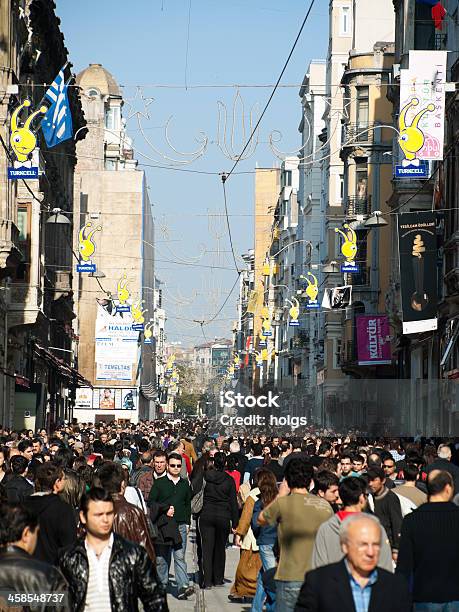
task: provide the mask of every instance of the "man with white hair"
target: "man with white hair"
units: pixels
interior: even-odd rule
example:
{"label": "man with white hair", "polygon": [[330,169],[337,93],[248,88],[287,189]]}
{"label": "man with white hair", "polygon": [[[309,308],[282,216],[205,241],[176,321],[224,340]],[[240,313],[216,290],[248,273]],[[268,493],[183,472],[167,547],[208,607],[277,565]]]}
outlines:
{"label": "man with white hair", "polygon": [[447,444],[439,444],[437,451],[438,458],[431,464],[425,467],[424,471],[428,474],[434,470],[446,471],[450,473],[453,479],[455,493],[459,493],[459,467],[451,462],[452,454],[450,446]]}
{"label": "man with white hair", "polygon": [[341,525],[340,532],[341,547],[345,556],[342,561],[321,567],[306,574],[296,605],[295,612],[377,612],[386,612],[393,610],[399,612],[411,612],[411,604],[408,585],[404,578],[378,567],[382,533],[380,523],[374,516],[358,513],[347,517]]}

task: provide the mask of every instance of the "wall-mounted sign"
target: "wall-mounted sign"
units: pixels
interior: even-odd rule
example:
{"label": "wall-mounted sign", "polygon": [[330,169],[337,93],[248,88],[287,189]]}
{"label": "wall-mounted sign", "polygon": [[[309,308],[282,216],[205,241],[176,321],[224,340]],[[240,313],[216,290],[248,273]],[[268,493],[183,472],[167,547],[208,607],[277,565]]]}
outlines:
{"label": "wall-mounted sign", "polygon": [[434,212],[430,211],[398,214],[398,230],[400,279],[402,303],[403,334],[419,333],[437,329],[437,250],[436,217]]}
{"label": "wall-mounted sign", "polygon": [[145,322],[144,314],[146,311],[146,309],[142,309],[142,305],[144,304],[145,300],[140,300],[133,304],[132,304],[130,308],[133,321],[132,329],[136,331],[144,331],[144,320]]}
{"label": "wall-mounted sign", "polygon": [[300,312],[299,303],[298,299],[294,297],[290,300],[288,299],[286,300],[289,305],[290,305],[289,314],[290,317],[289,326],[299,326],[299,322],[298,320]]}
{"label": "wall-mounted sign", "polygon": [[322,307],[328,309],[335,310],[339,310],[343,309],[347,307],[351,304],[352,296],[352,285],[345,286],[332,288],[326,288],[324,292],[322,303]]}
{"label": "wall-mounted sign", "polygon": [[46,106],[41,106],[38,110],[31,113],[27,118],[21,127],[19,123],[19,115],[22,110],[31,106],[31,102],[25,99],[22,104],[14,110],[11,119],[11,128],[10,141],[11,147],[16,158],[12,167],[8,167],[8,178],[13,180],[18,179],[34,179],[38,178],[38,166],[33,166],[31,158],[33,152],[37,144],[36,134],[31,130],[31,124],[33,120],[37,115],[46,113],[47,109]]}
{"label": "wall-mounted sign", "polygon": [[153,340],[152,338],[153,334],[153,330],[152,329],[153,325],[153,321],[149,321],[145,326],[144,333],[144,343],[147,344],[152,344]]}
{"label": "wall-mounted sign", "polygon": [[395,178],[428,178],[428,166],[422,160],[443,160],[444,132],[446,68],[447,51],[415,51],[411,50],[409,54],[409,68],[400,70],[400,111],[398,124],[399,132],[398,142],[403,156],[400,164],[395,166],[394,174]]}
{"label": "wall-mounted sign", "polygon": [[345,263],[341,267],[341,271],[347,273],[355,273],[359,271],[359,266],[355,263],[355,259],[357,252],[357,239],[356,232],[347,224],[342,225],[346,229],[346,233],[335,227],[335,232],[340,234],[343,238],[343,242],[341,246],[341,252],[346,259]]}
{"label": "wall-mounted sign", "polygon": [[98,304],[97,316],[95,327],[95,351],[96,377],[101,380],[131,380],[134,366],[138,361],[138,333],[132,330],[132,318],[130,313],[117,313],[111,314]]}
{"label": "wall-mounted sign", "polygon": [[132,363],[123,363],[119,362],[115,363],[111,362],[106,363],[102,362],[97,362],[96,371],[96,380],[119,380],[132,381]]}
{"label": "wall-mounted sign", "polygon": [[98,232],[102,230],[102,226],[98,226],[92,230],[92,222],[88,222],[79,230],[79,246],[80,262],[77,266],[77,272],[84,273],[92,273],[96,272],[96,265],[90,260],[96,249],[96,245],[94,241],[94,235]]}
{"label": "wall-mounted sign", "polygon": [[125,273],[119,280],[117,284],[117,292],[119,303],[117,306],[117,312],[130,312],[130,304],[127,303],[130,297],[130,292],[128,288],[129,282]]}
{"label": "wall-mounted sign", "polygon": [[[305,291],[308,298],[308,301],[305,307],[310,310],[320,308],[317,298],[319,290],[318,287],[318,281],[315,275],[308,270],[307,276],[301,275],[300,278],[306,280],[308,285]],[[312,282],[308,277],[313,278]]]}
{"label": "wall-mounted sign", "polygon": [[387,315],[356,315],[357,339],[358,365],[376,365],[391,364],[391,355],[390,332],[389,321]]}

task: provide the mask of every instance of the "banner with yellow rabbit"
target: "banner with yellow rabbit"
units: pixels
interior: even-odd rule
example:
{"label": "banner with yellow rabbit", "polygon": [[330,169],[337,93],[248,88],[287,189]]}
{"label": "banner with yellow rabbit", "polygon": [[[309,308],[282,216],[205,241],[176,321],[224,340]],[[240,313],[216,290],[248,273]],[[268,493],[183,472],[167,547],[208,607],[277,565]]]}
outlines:
{"label": "banner with yellow rabbit", "polygon": [[100,225],[93,227],[92,222],[88,221],[84,226],[80,228],[79,235],[79,251],[80,261],[76,268],[78,273],[92,273],[96,272],[96,265],[91,259],[96,250],[95,235],[103,229]]}
{"label": "banner with yellow rabbit", "polygon": [[402,154],[401,163],[396,165],[394,173],[395,178],[428,178],[428,168],[424,160],[434,160],[438,161],[443,159],[444,137],[446,71],[447,51],[411,51],[409,53],[409,68],[400,70],[400,110],[398,124],[399,135],[398,141]]}
{"label": "banner with yellow rabbit", "polygon": [[37,138],[32,123],[39,115],[43,116],[47,110],[47,106],[40,106],[38,109],[27,114],[23,111],[30,108],[31,104],[30,100],[26,99],[13,111],[11,119],[10,130],[10,143],[13,154],[15,158],[13,166],[8,168],[8,179],[34,179],[38,178],[39,170],[32,159],[32,155],[37,145]]}

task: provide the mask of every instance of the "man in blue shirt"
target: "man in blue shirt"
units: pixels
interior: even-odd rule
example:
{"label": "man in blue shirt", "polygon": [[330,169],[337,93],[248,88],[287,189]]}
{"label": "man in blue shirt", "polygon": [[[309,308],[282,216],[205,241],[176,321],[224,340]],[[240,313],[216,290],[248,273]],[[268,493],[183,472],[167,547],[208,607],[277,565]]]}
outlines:
{"label": "man in blue shirt", "polygon": [[381,547],[381,530],[379,522],[373,516],[358,513],[344,520],[340,529],[340,539],[345,558],[341,562],[327,565],[307,573],[296,604],[295,612],[334,612],[338,609],[342,612],[386,612],[393,610],[400,612],[411,612],[411,603],[407,581],[377,566]]}

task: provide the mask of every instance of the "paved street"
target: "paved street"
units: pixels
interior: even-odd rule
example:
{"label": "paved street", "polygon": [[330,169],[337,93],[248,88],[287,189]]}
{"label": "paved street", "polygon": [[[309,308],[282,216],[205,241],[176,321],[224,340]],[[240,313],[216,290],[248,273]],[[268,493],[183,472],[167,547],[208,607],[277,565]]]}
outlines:
{"label": "paved street", "polygon": [[[173,585],[168,596],[168,601],[170,612],[214,612],[218,611],[243,612],[249,612],[250,608],[250,604],[233,604],[228,601],[228,596],[235,573],[239,557],[239,550],[229,547],[227,550],[227,557],[225,577],[228,581],[224,587],[203,591],[196,585],[197,593],[187,601],[178,601],[174,596],[176,592],[175,584]],[[197,567],[194,558],[194,547],[195,539],[193,530],[191,535],[187,552],[187,562],[189,574],[194,578]],[[173,575],[173,561],[170,568]]]}

